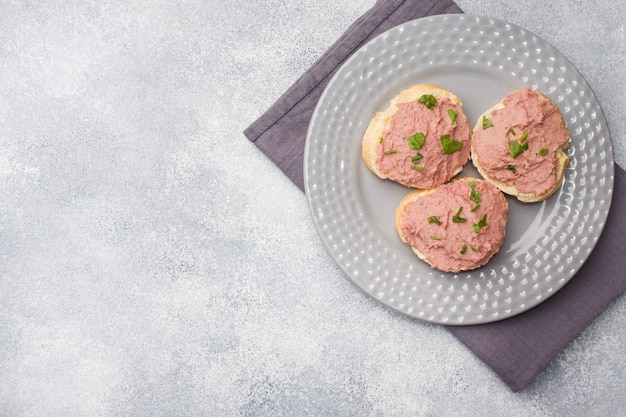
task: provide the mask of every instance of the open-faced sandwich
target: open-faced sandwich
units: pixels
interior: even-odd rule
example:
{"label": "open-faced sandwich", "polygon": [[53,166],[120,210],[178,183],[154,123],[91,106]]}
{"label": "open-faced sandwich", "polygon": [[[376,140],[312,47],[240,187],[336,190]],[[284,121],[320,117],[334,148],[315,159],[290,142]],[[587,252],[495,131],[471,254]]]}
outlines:
{"label": "open-faced sandwich", "polygon": [[508,204],[505,197],[499,189],[485,180],[468,177],[461,177],[431,190],[413,190],[400,202],[395,214],[395,227],[402,241],[408,244],[416,255],[434,268],[447,272],[457,272],[474,269],[486,264],[499,250],[505,238],[508,210]]}
{"label": "open-faced sandwich", "polygon": [[420,84],[403,91],[391,100],[389,108],[376,114],[370,123],[362,139],[362,157],[365,165],[380,178],[392,180],[410,187],[422,189],[432,189],[448,181],[460,172],[470,157],[471,129],[462,108],[462,101],[451,92],[439,86],[428,84]]}
{"label": "open-faced sandwich", "polygon": [[515,197],[524,202],[538,202],[546,199],[561,187],[569,159],[564,150],[568,145],[570,136],[559,109],[548,97],[527,87],[510,93],[480,117],[474,128],[471,145],[471,152],[473,164],[484,178],[506,193]]}

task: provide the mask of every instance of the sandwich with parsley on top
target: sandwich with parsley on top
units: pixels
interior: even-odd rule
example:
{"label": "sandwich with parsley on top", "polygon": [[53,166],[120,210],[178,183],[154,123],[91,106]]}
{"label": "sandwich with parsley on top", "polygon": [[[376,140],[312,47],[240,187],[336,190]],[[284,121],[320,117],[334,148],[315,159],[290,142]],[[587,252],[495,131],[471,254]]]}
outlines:
{"label": "sandwich with parsley on top", "polygon": [[395,227],[402,241],[408,244],[416,255],[434,268],[447,272],[457,272],[475,269],[487,263],[499,250],[505,238],[508,212],[508,203],[502,192],[488,181],[469,177],[459,177],[434,189],[426,190],[414,190],[402,199],[395,213]]}
{"label": "sandwich with parsley on top", "polygon": [[471,152],[472,162],[482,176],[505,193],[514,196],[521,201],[530,203],[545,200],[553,194],[561,187],[569,159],[565,152],[570,140],[570,136],[562,116],[556,105],[545,95],[527,87],[510,93],[480,117],[474,128],[471,144]]}
{"label": "sandwich with parsley on top", "polygon": [[430,84],[417,84],[401,92],[391,100],[389,107],[372,118],[362,138],[362,159],[367,168],[380,178],[392,180],[412,188],[431,189],[447,182],[460,172],[470,157],[471,128],[463,111],[461,100],[453,93],[439,86]]}

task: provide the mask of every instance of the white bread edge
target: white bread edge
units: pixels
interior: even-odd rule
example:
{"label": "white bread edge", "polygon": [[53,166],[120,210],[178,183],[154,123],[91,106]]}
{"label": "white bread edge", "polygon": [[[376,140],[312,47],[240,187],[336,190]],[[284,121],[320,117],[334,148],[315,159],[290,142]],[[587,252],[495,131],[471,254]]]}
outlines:
{"label": "white bread edge", "polygon": [[413,202],[418,200],[424,196],[435,192],[437,188],[425,190],[419,189],[411,190],[400,202],[395,212],[394,219],[394,225],[399,236],[402,241],[410,246],[411,250],[422,260],[432,266],[427,256],[416,248],[410,245],[402,229],[402,223],[404,218],[406,206]]}

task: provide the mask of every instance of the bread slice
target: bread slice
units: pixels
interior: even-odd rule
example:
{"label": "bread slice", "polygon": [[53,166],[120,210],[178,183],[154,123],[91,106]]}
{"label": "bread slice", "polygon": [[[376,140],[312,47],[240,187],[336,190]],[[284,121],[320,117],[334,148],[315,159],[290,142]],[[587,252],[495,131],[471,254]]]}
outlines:
{"label": "bread slice", "polygon": [[[362,158],[366,167],[380,178],[393,180],[414,188],[432,188],[449,180],[461,171],[464,165],[469,159],[469,151],[471,136],[471,129],[463,112],[461,99],[453,93],[437,85],[429,84],[419,84],[402,91],[390,101],[390,106],[385,110],[376,114],[371,120],[362,138]],[[434,167],[421,172],[410,170],[410,160],[404,170],[414,177],[422,177],[422,179],[411,179],[401,178],[390,170],[384,170],[380,163],[383,146],[382,140],[392,127],[394,117],[398,114],[400,105],[407,103],[418,102],[424,95],[432,95],[439,104],[445,99],[449,100],[451,106],[454,106],[457,112],[453,132],[469,132],[468,138],[451,136],[464,143],[464,148],[457,154],[452,156],[454,160],[448,172],[442,172]],[[439,147],[440,134],[432,131],[433,135],[426,140],[436,142]],[[452,121],[447,114],[441,117],[446,124],[452,125]],[[428,115],[429,110],[422,110]],[[465,133],[458,134],[465,136]]]}
{"label": "bread slice", "polygon": [[[555,193],[562,185],[569,158],[565,152],[569,143],[569,134],[564,120],[558,108],[545,94],[528,89],[521,89],[508,94],[503,99],[480,116],[473,130],[471,149],[472,162],[482,177],[496,186],[505,193],[514,196],[520,201],[530,203],[543,201]],[[519,101],[516,105],[518,109],[509,106],[514,105],[506,100],[515,95],[525,97],[528,101],[537,100],[542,108],[541,121],[523,120],[519,113],[528,111],[528,106],[536,106]],[[525,132],[532,132],[527,137],[528,149],[523,151],[515,159],[511,154],[510,141],[520,142]],[[477,144],[488,129],[499,129],[498,137],[491,138],[492,143]],[[490,121],[495,120],[502,122],[509,118],[512,126],[493,126],[483,129],[483,117]],[[497,149],[500,149],[499,166],[495,166],[487,155]],[[534,145],[533,136],[541,141],[541,145]],[[538,175],[546,170],[552,171],[550,175]],[[551,129],[545,128],[549,121]],[[531,116],[537,118],[538,113]],[[520,126],[526,124],[526,129]]]}
{"label": "bread slice", "polygon": [[500,190],[486,180],[469,177],[458,177],[452,181],[434,189],[426,190],[413,190],[403,198],[396,210],[394,220],[395,227],[401,240],[409,245],[416,256],[433,267],[446,272],[456,272],[475,269],[486,264],[499,250],[504,240],[508,213],[508,202]]}

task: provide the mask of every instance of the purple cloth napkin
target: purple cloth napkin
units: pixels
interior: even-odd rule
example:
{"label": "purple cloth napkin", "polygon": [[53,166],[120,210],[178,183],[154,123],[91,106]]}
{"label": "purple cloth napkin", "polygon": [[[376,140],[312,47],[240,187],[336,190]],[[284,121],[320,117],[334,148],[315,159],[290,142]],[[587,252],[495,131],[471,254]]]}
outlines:
{"label": "purple cloth napkin", "polygon": [[[626,227],[621,220],[626,214],[626,173],[620,167],[616,167],[615,190],[611,211],[602,236],[587,262],[570,282],[552,297],[538,306],[520,315],[494,323],[470,326],[447,326],[446,328],[490,367],[514,391],[519,391],[531,384],[559,352],[626,290],[626,262],[623,255],[626,251]],[[308,125],[316,104],[333,74],[344,61],[363,44],[383,32],[401,23],[429,15],[463,12],[452,0],[380,0],[351,26],[263,115],[245,130],[245,135],[276,164],[304,192],[303,165],[303,154]]]}

